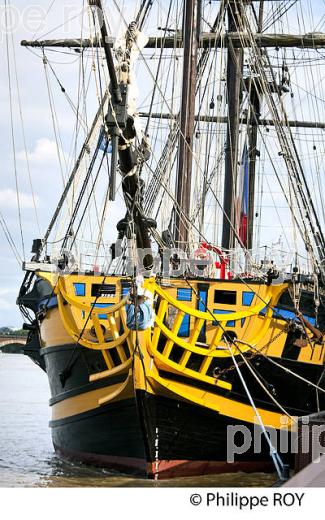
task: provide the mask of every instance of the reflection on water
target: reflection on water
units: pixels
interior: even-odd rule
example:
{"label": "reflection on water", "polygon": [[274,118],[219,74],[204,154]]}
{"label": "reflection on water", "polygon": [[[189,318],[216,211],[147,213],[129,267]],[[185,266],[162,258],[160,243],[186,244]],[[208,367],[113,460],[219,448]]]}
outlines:
{"label": "reflection on water", "polygon": [[156,482],[139,478],[134,478],[83,465],[62,461],[54,454],[51,442],[50,430],[48,426],[50,415],[48,404],[49,392],[46,374],[27,358],[21,355],[14,355],[0,354],[0,486],[5,487],[154,487],[184,487],[271,486],[277,478],[274,474],[257,473],[248,475],[242,473],[195,477],[180,478]]}

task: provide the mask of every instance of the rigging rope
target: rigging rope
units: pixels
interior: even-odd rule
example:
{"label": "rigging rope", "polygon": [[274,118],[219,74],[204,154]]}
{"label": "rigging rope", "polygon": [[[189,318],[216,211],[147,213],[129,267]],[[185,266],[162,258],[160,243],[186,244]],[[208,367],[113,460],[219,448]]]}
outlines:
{"label": "rigging rope", "polygon": [[[23,140],[24,152],[26,163],[29,182],[33,204],[35,218],[39,233],[41,233],[39,219],[37,210],[36,203],[35,195],[33,186],[31,172],[29,158],[27,150],[27,145],[25,127],[22,108],[20,89],[18,77],[16,55],[15,48],[15,44],[13,35],[13,31],[11,31],[11,41],[13,60],[14,67],[16,88],[17,92],[17,96],[19,112],[21,124],[22,136]],[[8,4],[10,8],[10,0]]]}
{"label": "rigging rope", "polygon": [[[241,340],[240,343],[242,343],[246,345],[258,354],[260,354],[272,364],[276,366],[294,377],[302,381],[306,384],[310,386],[323,393],[325,393],[325,389],[301,376],[295,372],[288,368],[275,361],[274,359],[266,355],[263,351],[258,349],[249,343],[246,342]],[[239,342],[239,339],[235,341]]]}
{"label": "rigging rope", "polygon": [[[70,246],[70,251],[74,244],[79,231],[86,212],[97,181],[104,161],[105,159],[108,146],[108,142],[107,142],[97,170],[97,172],[92,184],[84,209],[80,218],[79,223],[77,229],[73,233],[73,237]],[[69,225],[65,239],[64,239],[62,248],[64,249],[67,243],[67,241],[73,229],[73,225],[76,217],[84,194],[83,188],[76,205],[77,209]],[[89,169],[89,176],[87,174],[84,186],[86,187],[96,159],[97,155],[98,149],[96,149],[93,159]]]}
{"label": "rigging rope", "polygon": [[22,263],[22,259],[16,247],[15,242],[6,223],[6,221],[1,212],[0,213],[0,223],[4,233],[6,239],[20,267]]}
{"label": "rigging rope", "polygon": [[264,435],[267,442],[269,446],[270,452],[273,462],[278,474],[280,480],[283,480],[284,465],[276,449],[273,445],[259,413],[255,405],[254,401],[245,381],[242,375],[241,371],[230,347],[229,343],[225,337],[225,341],[240,379],[253,409],[256,415],[256,417]]}
{"label": "rigging rope", "polygon": [[[279,403],[268,389],[266,385],[262,383],[261,376],[257,376],[256,369],[254,370],[251,365],[247,359],[243,354],[237,344],[236,346],[238,351],[241,357],[249,370],[258,383],[262,388],[268,396],[284,414],[290,418],[293,422],[297,422],[295,418],[288,413],[283,406]],[[234,341],[235,345],[236,343],[236,338]]]}
{"label": "rigging rope", "polygon": [[[286,125],[281,125],[281,119],[279,115],[278,108],[274,102],[263,64],[263,55],[265,56],[272,76],[273,83],[276,84],[276,80],[270,59],[266,51],[262,55],[261,51],[258,47],[252,33],[250,25],[245,11],[243,10],[241,21],[243,27],[238,27],[238,30],[246,30],[249,35],[251,43],[251,47],[257,58],[256,63],[260,75],[263,80],[263,86],[266,91],[266,100],[273,116],[275,126],[282,148],[282,154],[288,170],[290,182],[294,191],[299,208],[299,200],[301,200],[306,214],[302,215],[302,211],[300,208],[301,219],[306,231],[303,237],[304,241],[309,243],[309,248],[312,249],[305,223],[305,218],[307,218],[314,241],[317,248],[320,259],[322,259],[322,251],[318,250],[325,247],[325,242],[310,192],[294,140],[292,132],[280,94],[279,89],[276,90],[282,116]],[[316,230],[312,219],[312,215],[316,226]]]}
{"label": "rigging rope", "polygon": [[12,27],[11,18],[11,11],[9,3],[7,0],[5,0],[5,17],[6,35],[5,39],[6,43],[7,72],[8,80],[9,102],[11,134],[12,147],[13,157],[14,175],[16,191],[16,195],[18,214],[18,218],[20,231],[20,235],[22,247],[23,258],[25,259],[25,248],[23,232],[21,207],[18,176],[16,154],[16,145],[14,129],[13,106],[12,92],[11,73],[10,62],[9,39],[9,35],[10,31],[9,26],[9,21]]}

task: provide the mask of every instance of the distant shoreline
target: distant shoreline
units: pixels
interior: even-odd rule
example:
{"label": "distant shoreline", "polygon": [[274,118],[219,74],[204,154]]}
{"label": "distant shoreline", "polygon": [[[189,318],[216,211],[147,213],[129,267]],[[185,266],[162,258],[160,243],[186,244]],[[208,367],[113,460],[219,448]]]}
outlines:
{"label": "distant shoreline", "polygon": [[1,346],[0,347],[0,353],[9,354],[24,354],[24,345],[18,344],[20,343],[14,344],[16,343],[10,343],[12,344]]}

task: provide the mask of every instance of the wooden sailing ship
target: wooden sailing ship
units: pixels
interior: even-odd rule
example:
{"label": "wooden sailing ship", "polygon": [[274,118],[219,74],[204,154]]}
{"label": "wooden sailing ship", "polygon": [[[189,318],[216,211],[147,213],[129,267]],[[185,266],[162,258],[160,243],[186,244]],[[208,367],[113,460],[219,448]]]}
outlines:
{"label": "wooden sailing ship", "polygon": [[[324,328],[323,281],[324,236],[292,133],[292,126],[321,126],[321,122],[289,121],[282,102],[287,81],[277,82],[268,52],[268,47],[324,48],[325,36],[321,33],[301,35],[266,34],[263,29],[264,14],[271,3],[278,8],[279,2],[251,2],[236,0],[218,2],[217,14],[208,31],[202,32],[203,7],[201,0],[183,0],[182,31],[167,18],[162,36],[149,38],[141,48],[140,32],[155,2],[143,1],[134,20],[128,23],[119,47],[113,46],[104,17],[95,36],[87,39],[22,42],[35,48],[65,47],[83,52],[90,48],[105,58],[109,77],[109,89],[102,93],[99,108],[43,240],[34,240],[32,260],[24,265],[26,273],[17,302],[27,318],[31,309],[35,315],[25,326],[30,329],[26,353],[47,372],[51,391],[51,430],[55,450],[67,458],[156,478],[242,470],[251,471],[272,467],[272,457],[278,468],[291,461],[290,455],[275,451],[265,427],[272,427],[277,432],[293,429],[295,418],[324,408],[324,346],[321,332]],[[309,273],[296,262],[282,272],[274,262],[253,261],[256,181],[260,129],[273,126],[282,151],[283,165],[289,180],[290,195],[297,204],[292,216],[312,261]],[[145,48],[182,53],[181,101],[178,115],[153,112],[155,91],[148,113],[141,113],[152,122],[169,122],[168,135],[157,168],[146,187],[142,179],[150,153],[147,134],[150,124],[140,139],[134,123],[139,114],[131,102],[133,53],[141,54]],[[77,217],[88,204],[96,178],[91,170],[102,152],[102,157],[111,156],[108,196],[113,201],[116,193],[116,172],[120,172],[127,216],[118,223],[119,246],[111,249],[111,262],[105,269],[98,266],[98,254],[91,268],[82,272],[71,252],[80,226]],[[193,165],[198,155],[194,151],[200,123],[225,128],[225,141],[222,145],[223,217],[221,244],[207,238],[204,231],[204,213],[211,181],[208,169],[197,201],[199,219],[193,217]],[[221,49],[227,60],[225,83],[226,113],[198,114],[197,107],[211,52]],[[57,262],[45,249],[86,156],[88,165],[79,184]],[[245,426],[251,434],[256,426],[266,433],[259,452],[252,445],[231,463],[227,459],[227,433],[230,427]],[[127,326],[129,306],[134,305],[139,320],[140,307],[137,280],[139,251],[144,251],[141,263],[144,289],[153,294],[154,325],[149,327]],[[159,191],[171,196],[170,226],[162,234],[158,229],[159,207],[155,219],[152,215]],[[102,11],[101,0],[89,1],[94,16]],[[247,48],[255,58],[247,66]],[[240,154],[244,134],[246,138],[242,160]],[[158,71],[153,90],[160,88]],[[261,114],[266,102],[269,111],[266,117]],[[193,255],[185,263],[181,252]],[[240,267],[234,250],[244,259]],[[209,100],[211,111],[219,100]],[[154,268],[154,256],[162,261]],[[242,176],[242,197],[238,196]],[[246,204],[237,208],[241,198]],[[130,303],[130,289],[135,299]],[[167,270],[163,268],[167,254]]]}

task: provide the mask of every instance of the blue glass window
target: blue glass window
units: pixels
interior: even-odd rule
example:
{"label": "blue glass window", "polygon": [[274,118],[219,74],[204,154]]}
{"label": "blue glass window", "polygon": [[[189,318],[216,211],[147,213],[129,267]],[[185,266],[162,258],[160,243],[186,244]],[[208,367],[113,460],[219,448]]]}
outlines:
{"label": "blue glass window", "polygon": [[[123,299],[130,291],[131,287],[122,287],[121,299]],[[125,306],[126,312],[128,311],[129,306],[127,303]]]}
{"label": "blue glass window", "polygon": [[46,305],[46,308],[49,309],[56,307],[57,307],[58,303],[57,298],[56,296],[53,296],[49,298],[45,298],[42,300],[37,304],[38,310],[40,309],[42,305]]}
{"label": "blue glass window", "polygon": [[130,291],[130,287],[122,287],[121,299],[125,298],[125,297]]}
{"label": "blue glass window", "polygon": [[[207,296],[208,294],[206,290],[199,290],[199,295],[198,310],[202,312],[207,312]],[[197,341],[206,342],[206,336],[205,338],[206,330],[206,321],[202,327]]]}
{"label": "blue glass window", "polygon": [[[276,307],[274,310],[273,317],[275,318],[282,319],[280,318],[289,319],[295,319],[297,318],[296,314],[292,311],[291,311],[284,309],[280,309]],[[316,319],[313,317],[304,315],[304,318],[308,320],[312,325],[316,325]]]}
{"label": "blue glass window", "polygon": [[187,314],[186,314],[183,319],[178,333],[178,336],[183,337],[188,337],[190,334],[190,316]]}
{"label": "blue glass window", "polygon": [[74,283],[73,286],[74,284],[75,295],[78,296],[85,296],[85,289],[86,291],[85,283]]}
{"label": "blue glass window", "polygon": [[243,291],[242,296],[242,305],[249,306],[251,305],[255,295],[254,292],[249,292]]}
{"label": "blue glass window", "polygon": [[[181,325],[179,329],[178,336],[183,337],[188,337],[190,333],[190,316],[186,314],[183,319]],[[192,296],[192,289],[188,288],[180,288],[178,289],[177,290],[177,300],[191,302]]]}
{"label": "blue glass window", "polygon": [[206,309],[207,303],[207,291],[199,291],[199,297],[198,310],[200,310],[202,312],[207,312],[207,307]]}
{"label": "blue glass window", "polygon": [[177,300],[182,301],[191,301],[192,297],[192,289],[190,289],[184,288],[186,289],[180,288],[182,289],[177,289]]}
{"label": "blue glass window", "polygon": [[[109,304],[105,303],[99,304],[98,303],[94,305],[94,307],[99,308],[103,308],[112,306],[114,304]],[[99,319],[107,319],[107,314],[99,314],[97,315]]]}
{"label": "blue glass window", "polygon": [[[213,314],[229,314],[234,312],[235,311],[225,310],[220,310],[214,309],[213,312]],[[228,322],[227,320],[226,326],[231,327],[235,327],[235,320],[229,320]],[[217,320],[212,323],[215,326],[219,325],[218,324]]]}

